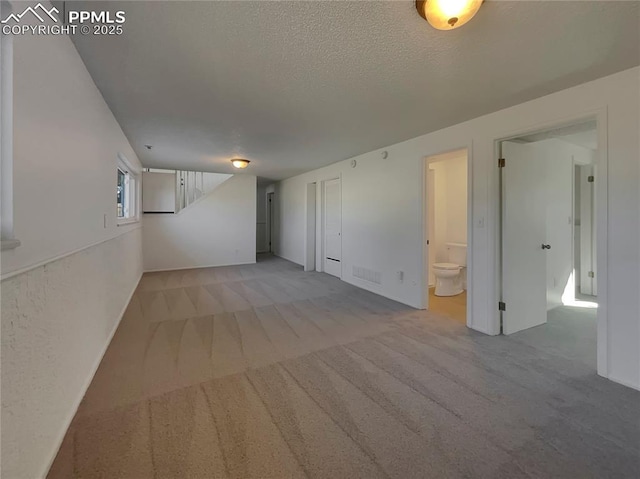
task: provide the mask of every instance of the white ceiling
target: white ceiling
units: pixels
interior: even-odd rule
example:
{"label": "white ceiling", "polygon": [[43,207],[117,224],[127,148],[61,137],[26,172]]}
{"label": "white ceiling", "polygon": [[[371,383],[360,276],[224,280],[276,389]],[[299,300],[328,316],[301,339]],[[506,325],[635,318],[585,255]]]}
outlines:
{"label": "white ceiling", "polygon": [[448,33],[432,29],[416,12],[413,1],[266,2],[111,2],[90,7],[126,11],[125,34],[119,37],[77,36],[73,39],[86,65],[145,166],[163,168],[180,168],[224,173],[233,172],[228,159],[237,155],[252,161],[246,172],[271,179],[284,178],[435,130],[580,83],[640,64],[640,2],[631,1],[487,1],[470,24]]}

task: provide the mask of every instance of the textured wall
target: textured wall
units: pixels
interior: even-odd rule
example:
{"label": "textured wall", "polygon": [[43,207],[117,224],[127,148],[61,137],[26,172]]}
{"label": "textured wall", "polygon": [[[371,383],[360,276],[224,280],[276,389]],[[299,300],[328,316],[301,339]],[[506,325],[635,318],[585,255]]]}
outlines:
{"label": "textured wall", "polygon": [[32,478],[44,475],[78,406],[142,273],[141,250],[141,229],[137,228],[115,238],[1,282],[2,332],[1,370],[2,390],[2,478]]}

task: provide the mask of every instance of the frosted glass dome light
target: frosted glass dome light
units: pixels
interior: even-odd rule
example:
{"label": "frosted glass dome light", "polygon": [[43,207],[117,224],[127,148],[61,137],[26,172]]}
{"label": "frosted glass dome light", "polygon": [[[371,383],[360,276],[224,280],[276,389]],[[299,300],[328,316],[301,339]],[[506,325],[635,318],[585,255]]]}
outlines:
{"label": "frosted glass dome light", "polygon": [[250,163],[248,160],[244,159],[235,159],[231,160],[232,163],[235,168],[242,169],[246,168],[249,164]]}
{"label": "frosted glass dome light", "polygon": [[427,20],[428,23],[438,30],[451,30],[459,27],[465,24],[474,17],[484,0],[416,0],[416,7],[420,15]]}

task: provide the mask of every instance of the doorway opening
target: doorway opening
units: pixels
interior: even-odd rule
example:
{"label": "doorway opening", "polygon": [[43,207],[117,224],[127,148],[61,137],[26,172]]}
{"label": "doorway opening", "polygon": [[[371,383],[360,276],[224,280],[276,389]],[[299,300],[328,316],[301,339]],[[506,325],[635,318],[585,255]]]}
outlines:
{"label": "doorway opening", "polygon": [[342,248],[341,233],[342,221],[341,182],[339,178],[322,181],[321,221],[322,241],[322,268],[325,273],[341,278],[342,276]]}
{"label": "doorway opening", "polygon": [[426,158],[425,178],[426,192],[425,198],[426,250],[426,271],[427,283],[426,308],[467,325],[467,263],[468,241],[468,152],[466,148],[432,156]]}
{"label": "doorway opening", "polygon": [[267,195],[267,205],[266,230],[267,236],[267,250],[270,254],[274,252],[273,245],[273,235],[274,213],[274,192],[268,192]]}
{"label": "doorway opening", "polygon": [[306,185],[306,197],[305,220],[305,256],[304,271],[314,271],[316,268],[316,206],[316,183],[314,182]]}
{"label": "doorway opening", "polygon": [[598,122],[593,118],[565,126],[513,138],[500,142],[501,200],[501,251],[502,299],[500,303],[502,320],[501,329],[504,334],[518,333],[517,338],[539,348],[580,361],[596,370],[598,330],[597,219],[596,215],[598,172]]}

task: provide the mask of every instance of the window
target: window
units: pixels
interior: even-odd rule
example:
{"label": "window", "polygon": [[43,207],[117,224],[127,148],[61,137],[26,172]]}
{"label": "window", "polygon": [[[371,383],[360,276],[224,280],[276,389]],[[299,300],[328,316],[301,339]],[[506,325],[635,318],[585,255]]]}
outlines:
{"label": "window", "polygon": [[116,210],[117,222],[119,225],[138,221],[139,216],[138,213],[139,196],[138,187],[138,177],[130,167],[122,155],[119,155],[117,171],[116,194]]}

